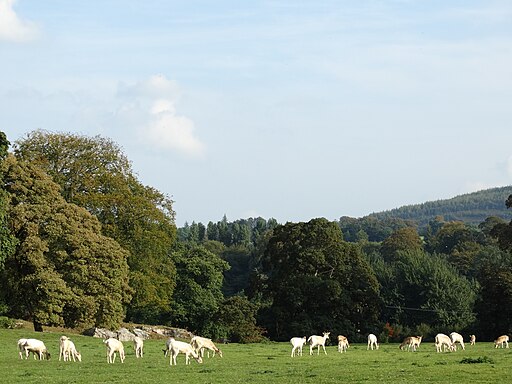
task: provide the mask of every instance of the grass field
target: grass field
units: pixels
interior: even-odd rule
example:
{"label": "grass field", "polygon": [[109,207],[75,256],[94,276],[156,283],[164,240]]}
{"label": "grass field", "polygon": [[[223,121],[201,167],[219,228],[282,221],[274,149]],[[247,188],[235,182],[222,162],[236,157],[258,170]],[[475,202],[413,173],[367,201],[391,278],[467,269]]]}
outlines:
{"label": "grass field", "polygon": [[[346,354],[339,354],[334,345],[327,348],[327,354],[309,356],[309,350],[301,357],[290,358],[291,345],[287,343],[274,343],[245,345],[239,344],[220,345],[225,357],[205,358],[202,365],[193,360],[191,365],[185,367],[183,355],[178,356],[178,366],[169,366],[169,359],[164,357],[162,350],[166,340],[149,340],[145,342],[144,359],[135,359],[132,343],[125,343],[126,359],[124,364],[120,364],[118,358],[115,365],[107,364],[104,346],[101,339],[75,335],[70,335],[83,357],[83,361],[78,363],[58,361],[58,346],[60,333],[36,333],[25,330],[0,330],[0,383],[36,383],[41,384],[64,383],[185,383],[190,384],[203,383],[332,383],[336,382],[361,383],[485,383],[511,381],[512,349],[495,349],[490,342],[482,342],[453,353],[436,353],[433,343],[423,343],[417,353],[400,351],[397,344],[383,344],[378,351],[366,351],[366,345],[356,344],[351,346]],[[31,337],[43,340],[53,356],[49,361],[19,360],[16,342],[22,337]]]}

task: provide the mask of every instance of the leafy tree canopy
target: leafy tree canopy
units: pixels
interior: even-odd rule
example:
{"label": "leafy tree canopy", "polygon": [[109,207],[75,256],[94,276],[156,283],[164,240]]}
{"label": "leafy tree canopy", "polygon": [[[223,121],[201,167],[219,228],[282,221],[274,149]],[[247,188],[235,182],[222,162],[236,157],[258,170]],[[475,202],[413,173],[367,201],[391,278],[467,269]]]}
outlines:
{"label": "leafy tree canopy", "polygon": [[512,317],[512,253],[495,248],[488,247],[482,250],[477,257],[478,273],[478,278],[481,285],[481,293],[476,308],[478,315],[478,323],[483,337],[490,340],[494,339],[497,335],[512,333],[512,324],[510,320]]}
{"label": "leafy tree canopy", "polygon": [[[512,219],[509,224],[503,223],[499,223],[494,226],[490,231],[490,235],[497,239],[499,247],[505,250],[512,251]],[[505,203],[507,209],[512,207],[512,195],[510,195]]]}
{"label": "leafy tree canopy", "polygon": [[169,255],[170,250],[176,238],[172,200],[154,188],[142,185],[134,175],[130,163],[119,146],[109,139],[98,136],[90,137],[67,133],[53,133],[46,131],[38,130],[29,134],[22,140],[16,141],[15,152],[17,157],[37,165],[50,175],[61,187],[62,196],[69,202],[85,208],[102,222],[102,234],[114,239],[129,252],[128,260],[131,276],[130,280],[135,293],[128,309],[128,319],[134,321],[156,321],[170,309],[171,298],[176,283],[175,268]]}
{"label": "leafy tree canopy", "polygon": [[397,304],[406,308],[412,308],[417,310],[405,310],[401,317],[401,323],[405,325],[416,325],[422,323],[429,324],[444,330],[460,330],[474,322],[475,316],[473,309],[477,292],[477,286],[461,275],[443,258],[435,255],[430,255],[421,251],[408,251],[399,253],[399,259],[395,264],[395,272],[397,288],[402,294],[402,302]]}
{"label": "leafy tree canopy", "polygon": [[[0,189],[0,272],[3,268],[4,262],[6,258],[13,253],[17,242],[16,238],[10,233],[7,222],[8,197],[3,185],[3,171],[0,166],[0,185],[2,186]],[[0,131],[0,163],[4,160],[8,153],[8,148],[10,144],[4,132]]]}
{"label": "leafy tree canopy", "polygon": [[8,153],[8,149],[10,145],[10,142],[9,142],[5,133],[6,132],[0,131],[0,160],[2,160],[6,157]]}
{"label": "leafy tree canopy", "polygon": [[461,244],[471,242],[479,244],[485,244],[486,240],[484,235],[480,230],[475,227],[469,226],[462,222],[446,222],[435,235],[427,240],[427,245],[430,252],[435,253],[441,253],[449,255],[455,251]]}
{"label": "leafy tree canopy", "polygon": [[228,264],[217,255],[198,245],[187,245],[176,251],[173,255],[177,270],[177,284],[173,299],[173,304],[171,312],[172,325],[188,328],[195,332],[212,337],[217,337],[219,332],[216,326],[215,316],[224,297],[222,293],[223,273],[229,268]]}
{"label": "leafy tree canopy", "polygon": [[357,242],[361,240],[364,240],[372,242],[380,242],[387,238],[394,232],[399,229],[414,226],[416,225],[411,221],[407,221],[399,218],[388,218],[382,219],[369,216],[361,218],[353,218],[344,216],[339,219],[339,225],[342,231],[344,240],[351,242]]}
{"label": "leafy tree canopy", "polygon": [[388,260],[393,260],[399,251],[419,251],[423,249],[423,242],[414,228],[410,227],[402,228],[394,232],[386,239],[382,242],[381,251],[383,256]]}
{"label": "leafy tree canopy", "polygon": [[256,325],[256,314],[259,307],[253,303],[245,296],[236,295],[228,298],[223,302],[219,309],[218,316],[218,321],[226,330],[226,336],[230,341],[244,343],[258,342],[263,340],[263,329],[262,329]]}
{"label": "leafy tree canopy", "polygon": [[310,334],[314,332],[321,332],[328,329],[335,333],[353,334],[375,321],[378,313],[378,284],[376,278],[361,254],[357,246],[344,242],[338,224],[322,219],[314,219],[307,223],[288,223],[275,229],[266,249],[263,261],[263,272],[267,275],[266,294],[272,301],[265,314],[264,324],[272,337],[283,340],[298,334]]}
{"label": "leafy tree canopy", "polygon": [[12,232],[18,240],[15,252],[6,259],[3,278],[7,291],[7,297],[14,315],[33,320],[35,329],[42,330],[42,325],[77,326],[102,326],[110,328],[118,326],[124,317],[124,306],[129,300],[127,253],[113,239],[103,236],[100,231],[101,224],[84,209],[66,202],[60,194],[60,187],[38,168],[29,163],[17,160],[9,155],[2,164],[5,188],[11,201],[7,219]]}

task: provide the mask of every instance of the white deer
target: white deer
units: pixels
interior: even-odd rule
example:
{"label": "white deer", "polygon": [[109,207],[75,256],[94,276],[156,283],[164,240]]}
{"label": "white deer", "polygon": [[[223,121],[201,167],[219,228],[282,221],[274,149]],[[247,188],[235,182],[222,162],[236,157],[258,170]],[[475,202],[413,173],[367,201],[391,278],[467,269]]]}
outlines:
{"label": "white deer", "polygon": [[461,346],[464,351],[465,349],[465,344],[464,346],[463,336],[456,332],[453,332],[449,334],[452,341],[452,343],[456,351],[456,343],[458,342]]}
{"label": "white deer", "polygon": [[293,337],[290,341],[292,345],[291,357],[294,357],[295,355],[300,356],[298,355],[302,356],[302,350],[303,346],[306,342],[306,336],[305,336],[301,338],[299,337]]}
{"label": "white deer", "polygon": [[323,336],[313,335],[308,338],[308,342],[310,343],[310,355],[314,354],[313,353],[313,350],[316,346],[318,349],[317,353],[319,356],[320,346],[323,348],[325,354],[327,354],[325,348],[325,343],[328,338],[329,338],[330,332],[325,332],[324,331]]}
{"label": "white deer", "polygon": [[374,349],[374,345],[376,350],[380,349],[379,348],[377,337],[373,334],[369,334],[368,339],[368,343],[367,350],[371,349],[372,350]]}
{"label": "white deer", "polygon": [[451,351],[455,351],[455,346],[452,341],[451,338],[444,334],[440,333],[436,335],[435,340],[436,351],[438,352],[442,352],[447,350]]}

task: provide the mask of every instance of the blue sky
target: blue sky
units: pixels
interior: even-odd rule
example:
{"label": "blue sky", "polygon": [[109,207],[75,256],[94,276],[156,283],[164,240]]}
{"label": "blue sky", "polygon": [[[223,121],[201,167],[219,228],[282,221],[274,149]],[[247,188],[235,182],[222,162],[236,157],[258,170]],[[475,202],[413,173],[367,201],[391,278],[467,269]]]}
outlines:
{"label": "blue sky", "polygon": [[359,217],[370,213],[512,183],[512,1],[364,1],[156,1],[128,1],[0,0],[0,128],[13,142],[34,129],[107,136],[123,147],[141,181],[173,197],[178,223],[219,221],[225,213],[229,220],[260,216],[285,221],[306,221],[317,216],[335,220],[344,215]]}

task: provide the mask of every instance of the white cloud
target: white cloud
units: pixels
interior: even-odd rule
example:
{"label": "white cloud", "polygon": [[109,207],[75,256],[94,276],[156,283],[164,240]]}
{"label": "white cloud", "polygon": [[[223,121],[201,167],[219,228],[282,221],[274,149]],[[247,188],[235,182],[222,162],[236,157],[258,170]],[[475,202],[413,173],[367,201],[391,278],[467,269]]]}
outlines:
{"label": "white cloud", "polygon": [[179,94],[179,89],[176,82],[168,79],[160,74],[151,76],[149,79],[137,82],[138,83],[132,85],[120,84],[118,92],[119,96],[127,97],[148,98],[154,99],[155,98],[176,98]]}
{"label": "white cloud", "polygon": [[[179,91],[175,82],[168,79],[163,75],[149,77],[143,81],[120,85],[98,91],[100,87],[96,85],[91,90],[82,85],[81,89],[45,91],[31,87],[9,89],[0,93],[0,112],[4,122],[0,122],[0,130],[9,120],[16,121],[16,125],[27,131],[39,128],[61,131],[68,131],[70,125],[76,130],[91,135],[99,134],[111,137],[124,146],[136,145],[151,153],[157,150],[193,157],[199,157],[205,154],[205,145],[198,137],[194,120],[179,111],[178,97]],[[30,114],[20,113],[19,110],[31,110]],[[10,128],[10,138],[16,138]]]}
{"label": "white cloud", "polygon": [[194,124],[192,120],[184,116],[180,116],[176,115],[175,108],[173,102],[169,100],[156,100],[151,109],[151,119],[147,131],[147,137],[152,144],[162,149],[175,149],[183,153],[190,155],[201,155],[204,151],[204,146],[194,135]]}
{"label": "white cloud", "polygon": [[170,113],[175,114],[175,109],[174,105],[171,100],[160,99],[156,101],[155,101],[151,109],[151,113],[155,115],[162,113]]}
{"label": "white cloud", "polygon": [[16,0],[0,0],[0,40],[18,42],[23,42],[35,39],[39,35],[39,31],[37,27],[33,22],[20,19],[13,9]]}
{"label": "white cloud", "polygon": [[162,75],[155,75],[143,81],[138,82],[132,85],[120,84],[117,95],[123,99],[123,103],[118,110],[119,117],[124,117],[128,121],[137,122],[134,128],[138,136],[148,145],[159,150],[173,150],[189,156],[199,156],[204,154],[205,146],[195,135],[195,124],[190,118],[178,114],[176,110],[176,102],[179,95],[179,89],[175,81],[170,80]]}

